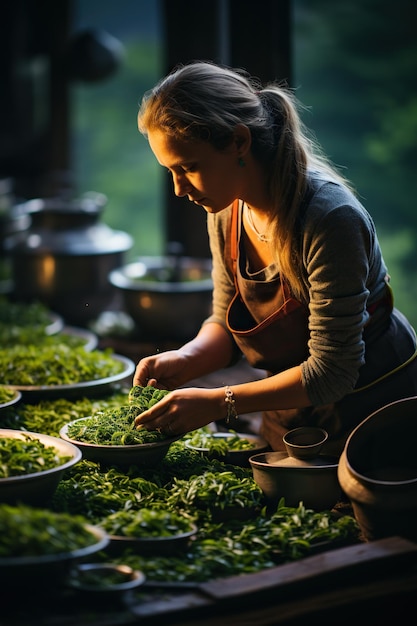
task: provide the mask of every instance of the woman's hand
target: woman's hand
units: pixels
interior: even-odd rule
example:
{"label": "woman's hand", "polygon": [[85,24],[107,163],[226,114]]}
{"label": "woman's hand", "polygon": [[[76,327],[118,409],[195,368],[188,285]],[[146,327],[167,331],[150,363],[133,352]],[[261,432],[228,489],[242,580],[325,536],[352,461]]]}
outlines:
{"label": "woman's hand", "polygon": [[226,330],[215,322],[204,324],[197,336],[177,350],[172,350],[143,358],[137,365],[132,385],[144,386],[149,385],[163,389],[174,390],[197,378],[227,366],[233,357],[233,344]]}
{"label": "woman's hand", "polygon": [[211,422],[224,418],[227,412],[225,401],[224,388],[207,389],[197,388],[185,388],[172,391],[150,408],[135,418],[135,427],[150,430],[158,430],[170,436],[182,434],[202,427]]}
{"label": "woman's hand", "polygon": [[187,360],[186,356],[177,350],[174,350],[143,358],[137,365],[133,380],[133,385],[145,386],[150,385],[156,388],[172,390],[183,384],[187,379],[184,375]]}

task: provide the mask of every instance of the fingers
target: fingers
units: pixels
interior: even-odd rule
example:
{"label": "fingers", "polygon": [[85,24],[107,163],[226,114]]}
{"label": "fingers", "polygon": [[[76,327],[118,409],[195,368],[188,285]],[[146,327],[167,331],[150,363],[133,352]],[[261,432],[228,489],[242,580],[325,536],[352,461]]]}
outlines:
{"label": "fingers", "polygon": [[132,382],[133,386],[141,386],[143,387],[148,386],[157,387],[157,383],[158,383],[157,379],[152,377],[148,378],[145,373],[139,374],[140,373],[135,373],[134,377]]}
{"label": "fingers", "polygon": [[169,423],[164,426],[165,427],[160,426],[156,428],[156,431],[160,433],[160,434],[164,434],[170,436],[174,436],[175,434],[172,425],[172,423]]}
{"label": "fingers", "polygon": [[136,416],[134,420],[134,425],[137,430],[145,429],[149,430],[155,430],[169,436],[175,436],[176,432],[172,418],[167,414],[167,409],[163,404],[161,407],[159,402],[157,405]]}
{"label": "fingers", "polygon": [[143,359],[137,364],[133,378],[133,385],[144,386],[151,385],[150,381],[153,381],[154,379],[151,372],[151,367],[147,364],[147,359]]}
{"label": "fingers", "polygon": [[161,420],[166,412],[166,408],[164,404],[160,401],[150,408],[144,411],[138,415],[134,418],[134,424],[137,429],[144,427],[149,430],[157,430],[158,427],[162,425]]}
{"label": "fingers", "polygon": [[172,422],[166,424],[154,427],[152,427],[148,424],[141,424],[135,425],[137,430],[145,429],[150,430],[156,430],[158,433],[167,435],[171,437],[171,436],[175,436],[177,434],[174,429]]}
{"label": "fingers", "polygon": [[[152,422],[154,418],[151,416],[147,416],[148,411],[144,411],[144,412],[134,418],[134,424],[137,429],[144,428],[148,428],[148,430],[151,430],[150,426],[152,425]],[[157,428],[153,428],[154,431]]]}

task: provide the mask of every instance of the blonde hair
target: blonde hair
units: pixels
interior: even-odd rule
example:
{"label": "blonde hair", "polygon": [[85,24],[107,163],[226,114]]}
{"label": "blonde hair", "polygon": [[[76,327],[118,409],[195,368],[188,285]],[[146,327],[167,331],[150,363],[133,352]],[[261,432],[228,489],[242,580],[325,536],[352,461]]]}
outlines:
{"label": "blonde hair", "polygon": [[250,130],[252,139],[251,150],[254,157],[266,171],[271,201],[276,210],[271,222],[276,243],[275,253],[280,262],[281,272],[296,297],[307,300],[307,287],[300,271],[302,264],[300,245],[299,220],[301,202],[307,189],[307,170],[314,170],[324,173],[332,179],[349,184],[323,154],[320,148],[302,122],[299,113],[301,106],[288,86],[272,82],[263,87],[259,81],[242,70],[223,67],[210,62],[195,61],[177,67],[144,96],[138,114],[138,129],[146,136],[149,130],[161,130],[174,137],[186,141],[201,140],[209,142],[215,149],[222,150],[233,141],[236,125],[244,124]]}

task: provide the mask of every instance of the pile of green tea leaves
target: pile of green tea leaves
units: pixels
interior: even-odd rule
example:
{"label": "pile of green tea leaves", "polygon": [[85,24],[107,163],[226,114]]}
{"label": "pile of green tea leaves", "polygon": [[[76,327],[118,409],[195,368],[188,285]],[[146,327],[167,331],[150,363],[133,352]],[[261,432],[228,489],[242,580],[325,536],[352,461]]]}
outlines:
{"label": "pile of green tea leaves", "polygon": [[97,543],[97,538],[88,528],[85,518],[64,513],[56,513],[46,509],[40,509],[22,505],[14,506],[0,503],[0,558],[17,557],[28,557],[68,553]]}
{"label": "pile of green tea leaves", "polygon": [[0,345],[3,349],[7,347],[11,347],[17,344],[26,346],[33,345],[37,346],[41,344],[45,345],[54,346],[58,344],[64,344],[72,348],[81,347],[85,347],[87,342],[86,338],[73,333],[68,329],[64,328],[55,334],[48,334],[48,327],[53,321],[50,311],[45,305],[39,302],[31,302],[29,303],[12,301],[3,296],[0,296]]}
{"label": "pile of green tea leaves", "polygon": [[[93,559],[127,564],[143,572],[149,582],[203,582],[218,578],[256,572],[314,554],[323,544],[325,549],[359,542],[359,528],[353,516],[332,511],[313,511],[305,508],[302,503],[292,509],[281,502],[275,511],[267,510],[262,493],[254,481],[251,469],[225,463],[220,459],[208,459],[185,444],[196,431],[172,443],[166,455],[157,467],[109,467],[84,459],[67,470],[46,506],[50,512],[84,517],[91,524],[116,530],[118,524],[144,510],[184,516],[193,520],[198,530],[185,551],[176,556],[142,555],[127,548],[116,556],[104,550]],[[0,419],[8,421],[5,427],[56,435],[64,423],[130,404],[127,391],[93,399],[66,400],[62,399],[43,401],[37,404],[18,404],[3,410]],[[153,390],[146,387],[146,394],[142,397],[142,389],[131,390],[131,396],[141,398],[137,410],[144,410],[152,400]]]}
{"label": "pile of green tea leaves", "polygon": [[151,558],[126,550],[124,554],[114,560],[118,563],[124,563],[145,573],[148,581],[161,582],[204,582],[215,579],[244,574],[254,573],[308,556],[318,546],[323,542],[330,548],[332,541],[340,544],[352,542],[357,536],[357,528],[354,518],[347,516],[336,518],[329,512],[315,512],[304,507],[302,503],[297,507],[286,507],[282,501],[273,515],[266,515],[265,510],[249,521],[242,523],[238,521],[224,522],[220,524],[207,523],[199,526],[199,531],[187,550],[179,556],[167,557],[155,555]]}
{"label": "pile of green tea leaves", "polygon": [[113,376],[122,372],[125,365],[119,360],[115,359],[111,349],[86,351],[83,347],[72,347],[63,343],[55,343],[51,345],[46,344],[36,345],[16,345],[0,350],[0,369],[3,379],[3,384],[19,386],[46,386],[72,384],[97,380]]}
{"label": "pile of green tea leaves", "polygon": [[116,536],[136,538],[155,538],[170,537],[185,533],[192,531],[194,526],[192,517],[185,514],[178,514],[177,512],[170,510],[146,508],[142,508],[138,510],[131,509],[125,510],[120,510],[108,516],[102,521],[101,525],[108,534],[112,536]]}
{"label": "pile of green tea leaves", "polygon": [[50,313],[47,307],[39,302],[26,303],[13,301],[4,296],[0,296],[0,345],[3,347],[14,345],[17,343],[35,343],[39,340],[43,340],[46,336],[46,328],[51,322]]}
{"label": "pile of green tea leaves", "polygon": [[254,510],[261,508],[263,501],[263,493],[251,476],[244,477],[240,475],[235,475],[234,471],[225,469],[224,471],[211,471],[207,470],[203,473],[192,477],[188,480],[181,480],[174,477],[167,503],[176,509],[185,507],[189,509],[195,508],[201,511],[212,511],[217,509],[224,510],[228,508],[239,508],[243,510]]}
{"label": "pile of green tea leaves", "polygon": [[249,450],[255,447],[255,444],[251,441],[232,430],[230,432],[230,436],[216,436],[216,434],[207,432],[202,429],[198,429],[192,433],[188,440],[188,445],[214,453],[220,456],[224,456],[231,451],[240,451]]}
{"label": "pile of green tea leaves", "polygon": [[12,347],[18,344],[22,346],[55,346],[60,344],[64,344],[71,348],[86,347],[87,340],[84,338],[63,330],[55,334],[48,335],[42,327],[9,327],[3,331],[0,324],[0,336],[2,349],[8,347]]}
{"label": "pile of green tea leaves", "polygon": [[71,457],[66,455],[60,454],[58,450],[52,446],[47,446],[36,437],[22,433],[21,437],[0,437],[0,478],[8,478],[14,476],[20,476],[44,471],[55,468],[67,462]]}
{"label": "pile of green tea leaves", "polygon": [[138,414],[150,408],[169,393],[167,390],[162,390],[149,385],[144,387],[142,386],[136,385],[129,390],[128,399],[129,404],[133,409],[138,411]]}
{"label": "pile of green tea leaves", "polygon": [[[316,512],[305,508],[301,502],[297,508],[286,507],[282,500],[274,513],[267,512],[262,493],[253,479],[251,469],[226,464],[218,460],[208,460],[186,447],[183,439],[173,443],[158,469],[132,467],[122,471],[116,468],[102,468],[95,462],[83,460],[70,469],[60,483],[50,503],[53,510],[77,513],[83,511],[91,523],[101,526],[111,533],[119,533],[127,520],[135,519],[140,511],[149,510],[187,516],[194,521],[198,530],[189,546],[178,556],[141,555],[127,547],[116,557],[111,557],[113,562],[127,564],[144,572],[147,580],[157,582],[201,582],[222,577],[255,572],[307,556],[319,545],[345,544],[358,541],[359,531],[355,519],[348,515],[341,516],[329,511]],[[99,558],[108,561],[109,555],[104,551]],[[230,511],[231,515],[218,515]]]}
{"label": "pile of green tea leaves", "polygon": [[145,429],[136,429],[133,421],[135,414],[129,406],[125,406],[98,412],[93,416],[71,422],[67,427],[67,434],[70,439],[79,442],[97,445],[118,445],[123,446],[147,444],[165,440],[167,435],[154,431],[149,431]]}
{"label": "pile of green tea leaves", "polygon": [[167,435],[156,431],[149,431],[145,429],[136,429],[134,421],[135,417],[160,400],[169,392],[149,386],[145,387],[135,386],[130,389],[127,403],[121,406],[98,411],[92,416],[68,424],[67,431],[68,436],[75,441],[98,445],[136,445],[159,442],[167,439]]}
{"label": "pile of green tea leaves", "polygon": [[127,399],[127,391],[121,389],[101,398],[86,398],[72,399],[60,398],[53,400],[43,400],[37,403],[20,403],[1,411],[1,424],[3,428],[9,428],[50,435],[57,436],[64,425],[74,420],[93,415],[98,412],[125,404]]}
{"label": "pile of green tea leaves", "polygon": [[167,494],[166,489],[152,480],[154,476],[147,477],[141,476],[133,467],[127,474],[114,467],[103,469],[96,463],[84,459],[67,471],[65,477],[60,482],[50,502],[51,508],[56,511],[85,515],[91,523],[96,524],[100,522],[109,515],[117,511],[135,509],[151,506],[158,501],[163,507]]}
{"label": "pile of green tea leaves", "polygon": [[51,322],[50,313],[49,309],[43,304],[37,301],[26,303],[11,300],[5,296],[0,296],[0,328],[4,326],[9,328],[13,326],[35,328],[40,327],[44,330]]}

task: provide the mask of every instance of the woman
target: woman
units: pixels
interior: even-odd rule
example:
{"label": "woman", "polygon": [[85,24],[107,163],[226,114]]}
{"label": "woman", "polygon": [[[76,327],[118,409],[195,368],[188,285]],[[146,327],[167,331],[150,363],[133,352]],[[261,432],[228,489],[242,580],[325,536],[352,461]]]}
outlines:
{"label": "woman", "polygon": [[[417,395],[416,334],[406,319],[393,305],[389,279],[372,220],[347,183],[320,152],[300,122],[297,103],[291,91],[276,84],[263,87],[245,73],[206,62],[195,62],[179,67],[158,83],[143,99],[138,116],[138,129],[145,135],[156,158],[172,175],[175,194],[205,208],[213,263],[213,314],[205,321],[196,337],[179,349],[143,358],[137,366],[132,384],[173,390],[162,401],[136,418],[136,426],[178,435],[224,418],[236,430],[238,413],[263,412],[261,432],[274,450],[283,449],[282,435],[288,430],[302,425],[317,425],[329,431],[328,452],[339,454],[350,431],[374,410],[396,399]],[[233,364],[243,353],[250,364],[269,373],[264,379],[214,389],[188,388],[186,382]]]}

